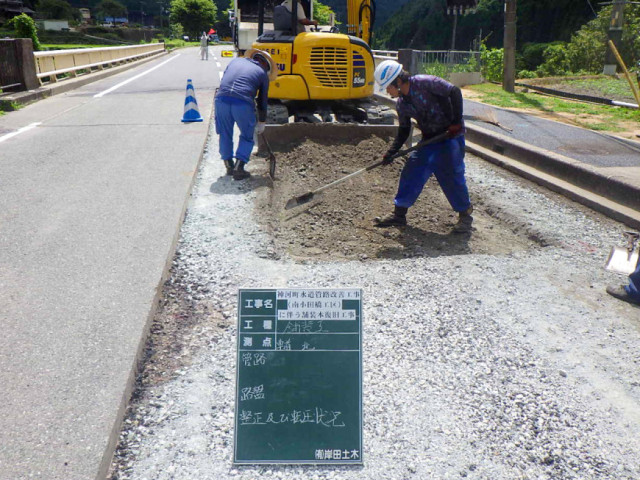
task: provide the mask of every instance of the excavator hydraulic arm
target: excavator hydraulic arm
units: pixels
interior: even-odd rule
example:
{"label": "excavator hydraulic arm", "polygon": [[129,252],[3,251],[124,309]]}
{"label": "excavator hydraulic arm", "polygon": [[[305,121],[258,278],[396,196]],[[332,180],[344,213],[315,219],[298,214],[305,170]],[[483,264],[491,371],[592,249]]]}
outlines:
{"label": "excavator hydraulic arm", "polygon": [[374,0],[347,0],[347,11],[348,15],[347,22],[347,33],[362,39],[368,44],[371,44],[372,31],[375,20],[375,4]]}

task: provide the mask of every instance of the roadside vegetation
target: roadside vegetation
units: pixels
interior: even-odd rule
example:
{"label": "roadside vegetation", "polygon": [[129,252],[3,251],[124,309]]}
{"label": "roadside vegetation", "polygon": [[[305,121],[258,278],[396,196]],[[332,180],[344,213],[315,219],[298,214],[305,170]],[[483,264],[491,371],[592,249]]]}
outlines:
{"label": "roadside vegetation", "polygon": [[[561,121],[585,128],[598,131],[618,132],[627,131],[633,128],[633,123],[637,124],[637,129],[640,130],[640,110],[627,108],[574,101],[539,94],[521,88],[515,93],[510,93],[503,90],[500,84],[484,83],[483,84],[467,86],[466,90],[474,93],[473,99],[488,104],[510,109],[521,109],[551,117]],[[593,87],[596,80],[588,84]]]}

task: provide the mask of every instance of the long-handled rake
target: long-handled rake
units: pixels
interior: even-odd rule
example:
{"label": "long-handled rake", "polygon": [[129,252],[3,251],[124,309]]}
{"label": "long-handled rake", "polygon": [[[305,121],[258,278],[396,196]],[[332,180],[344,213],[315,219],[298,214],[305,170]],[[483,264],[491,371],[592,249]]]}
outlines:
{"label": "long-handled rake", "polygon": [[466,120],[477,121],[488,123],[496,126],[510,133],[514,130],[501,124],[498,120],[496,112],[489,109],[484,111],[479,115],[465,115],[462,117]]}

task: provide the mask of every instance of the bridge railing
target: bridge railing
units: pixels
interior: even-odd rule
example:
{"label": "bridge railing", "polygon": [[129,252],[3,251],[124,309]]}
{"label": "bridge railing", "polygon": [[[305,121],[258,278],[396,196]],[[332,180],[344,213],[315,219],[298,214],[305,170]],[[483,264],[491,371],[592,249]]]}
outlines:
{"label": "bridge railing", "polygon": [[88,73],[95,69],[100,70],[107,66],[136,60],[163,52],[165,48],[164,43],[155,43],[137,45],[79,49],[59,50],[33,52],[36,64],[36,75],[42,84],[46,78],[51,83],[58,81],[58,76],[64,75],[74,77],[81,73]]}

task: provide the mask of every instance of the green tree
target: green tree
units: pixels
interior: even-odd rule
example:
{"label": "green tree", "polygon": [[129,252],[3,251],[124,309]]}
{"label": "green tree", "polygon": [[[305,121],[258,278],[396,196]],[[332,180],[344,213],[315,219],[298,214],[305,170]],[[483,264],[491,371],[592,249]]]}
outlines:
{"label": "green tree", "polygon": [[[590,73],[595,74],[602,73],[607,46],[607,36],[611,15],[611,6],[602,9],[595,18],[585,24],[573,35],[568,43],[558,46],[548,47],[545,51],[545,61],[538,69],[538,74],[542,76],[555,75],[563,75],[569,73]],[[624,15],[623,35],[620,44],[616,46],[628,68],[632,69],[640,59],[640,37],[638,33],[640,29],[640,5],[626,4]]]}
{"label": "green tree", "polygon": [[37,7],[37,12],[45,19],[62,19],[71,20],[78,19],[79,14],[78,10],[73,8],[69,2],[65,0],[39,0]]}
{"label": "green tree", "polygon": [[116,0],[103,0],[97,5],[97,9],[104,18],[109,17],[113,18],[126,16],[127,12],[126,6]]}
{"label": "green tree", "polygon": [[502,82],[503,78],[504,52],[503,48],[497,49],[488,49],[483,42],[480,49],[481,53],[481,72],[483,77],[487,80],[497,82]]}
{"label": "green tree", "polygon": [[170,26],[171,35],[175,38],[180,39],[182,39],[183,33],[184,35],[184,30],[183,26],[179,23],[172,23]]}
{"label": "green tree", "polygon": [[210,26],[214,24],[217,12],[217,6],[210,0],[173,0],[170,7],[171,11],[170,16],[171,23],[180,23],[184,28],[185,32],[193,38],[199,38],[201,32],[209,30]]}
{"label": "green tree", "polygon": [[562,43],[555,43],[549,45],[544,52],[545,62],[537,68],[536,73],[540,76],[544,77],[551,76],[563,76],[571,73],[572,69],[567,50],[566,44]]}
{"label": "green tree", "polygon": [[314,19],[317,20],[320,25],[328,25],[330,22],[331,15],[335,13],[333,11],[330,7],[319,2],[314,2]]}
{"label": "green tree", "polygon": [[30,38],[32,41],[34,51],[40,50],[40,45],[37,33],[37,28],[33,19],[24,13],[12,18],[7,24],[14,29],[16,34],[16,38]]}

